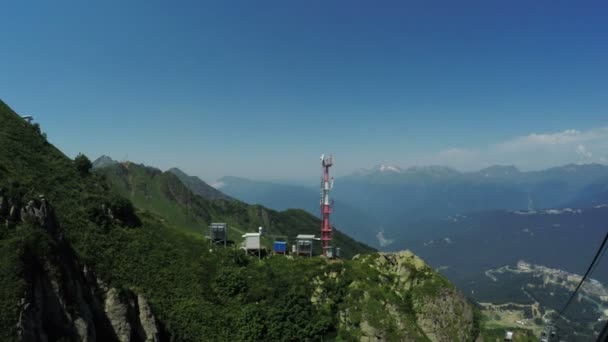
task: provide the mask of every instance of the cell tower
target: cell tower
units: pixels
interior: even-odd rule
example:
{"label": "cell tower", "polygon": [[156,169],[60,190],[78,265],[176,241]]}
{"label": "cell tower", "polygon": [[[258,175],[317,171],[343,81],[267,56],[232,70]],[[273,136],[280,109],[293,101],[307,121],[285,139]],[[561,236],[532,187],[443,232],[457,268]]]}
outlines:
{"label": "cell tower", "polygon": [[333,164],[333,159],[331,155],[327,158],[324,154],[320,157],[322,164],[322,168],[323,174],[321,180],[321,199],[320,203],[322,224],[321,229],[321,239],[324,257],[328,255],[328,251],[331,247],[331,244],[333,232],[332,226],[330,222],[330,215],[332,211],[333,203],[330,202],[329,195],[330,191],[333,187],[334,180],[329,178],[329,169]]}

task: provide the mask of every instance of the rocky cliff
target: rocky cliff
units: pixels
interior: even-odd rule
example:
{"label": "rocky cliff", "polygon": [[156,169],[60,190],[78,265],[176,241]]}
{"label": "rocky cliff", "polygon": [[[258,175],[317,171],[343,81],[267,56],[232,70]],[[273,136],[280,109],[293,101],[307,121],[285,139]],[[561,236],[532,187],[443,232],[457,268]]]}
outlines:
{"label": "rocky cliff", "polygon": [[[17,324],[17,339],[26,342],[39,342],[65,340],[74,341],[119,341],[123,342],[136,341],[159,342],[159,329],[155,318],[145,298],[128,289],[117,289],[107,285],[85,266],[80,263],[79,259],[68,242],[64,241],[62,229],[46,199],[39,209],[32,200],[25,209],[21,211],[23,224],[16,228],[29,235],[25,250],[21,252],[25,265],[23,277],[26,285],[24,294],[19,305],[19,320]],[[41,211],[44,205],[47,211]]]}
{"label": "rocky cliff", "polygon": [[339,311],[338,335],[346,340],[375,341],[473,341],[478,333],[472,305],[448,281],[433,270],[420,259],[409,251],[404,251],[399,253],[377,253],[357,256],[345,264],[329,266],[333,271],[327,272],[312,281],[317,286],[310,301],[319,305],[325,305],[337,299],[330,295],[337,285],[345,289]]}

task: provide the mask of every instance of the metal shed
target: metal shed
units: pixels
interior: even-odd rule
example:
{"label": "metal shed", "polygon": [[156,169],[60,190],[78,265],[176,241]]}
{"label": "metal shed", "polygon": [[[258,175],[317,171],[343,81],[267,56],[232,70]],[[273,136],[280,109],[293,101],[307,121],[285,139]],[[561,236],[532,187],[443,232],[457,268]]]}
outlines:
{"label": "metal shed", "polygon": [[226,247],[227,241],[227,227],[226,223],[211,223],[209,226],[209,238],[212,243],[217,244],[222,244]]}
{"label": "metal shed", "polygon": [[296,238],[295,244],[296,248],[296,255],[312,256],[313,254],[313,243],[315,239],[316,239],[314,235],[303,234],[299,234]]}
{"label": "metal shed", "polygon": [[251,254],[257,254],[257,256],[261,258],[261,248],[262,250],[261,241],[261,237],[263,228],[259,227],[258,233],[247,233],[242,235],[243,241],[242,245],[242,249],[244,249],[246,253]]}
{"label": "metal shed", "polygon": [[278,254],[286,254],[287,252],[287,242],[285,241],[274,241],[273,248],[274,252]]}

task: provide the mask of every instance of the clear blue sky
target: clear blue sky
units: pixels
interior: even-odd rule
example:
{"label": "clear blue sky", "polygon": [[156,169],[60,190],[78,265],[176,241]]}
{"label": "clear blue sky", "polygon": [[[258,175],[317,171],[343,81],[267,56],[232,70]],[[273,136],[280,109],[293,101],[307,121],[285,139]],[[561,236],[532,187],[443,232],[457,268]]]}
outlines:
{"label": "clear blue sky", "polygon": [[15,1],[3,5],[0,23],[0,97],[21,114],[33,114],[51,141],[72,157],[81,151],[93,158],[103,154],[165,168],[176,166],[210,181],[226,174],[270,179],[305,178],[318,175],[318,156],[323,152],[334,152],[338,175],[382,162],[409,165],[443,164],[462,169],[473,169],[498,162],[532,169],[568,162],[606,162],[608,147],[608,5],[606,1],[525,1],[192,1],[100,1],[96,3],[81,1]]}

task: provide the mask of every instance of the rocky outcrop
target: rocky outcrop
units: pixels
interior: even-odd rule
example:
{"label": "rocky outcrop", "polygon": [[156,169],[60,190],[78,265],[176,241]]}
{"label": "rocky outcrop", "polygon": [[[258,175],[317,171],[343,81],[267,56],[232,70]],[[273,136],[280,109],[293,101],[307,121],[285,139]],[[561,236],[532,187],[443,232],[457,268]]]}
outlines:
{"label": "rocky outcrop", "polygon": [[19,339],[25,342],[33,342],[54,341],[62,338],[73,341],[118,341],[123,342],[136,341],[159,342],[159,331],[156,320],[145,298],[140,294],[136,294],[129,290],[120,290],[107,286],[85,267],[80,267],[72,252],[65,246],[59,246],[59,253],[47,259],[35,263],[27,278],[29,286],[21,302],[21,312],[18,325]]}
{"label": "rocky outcrop", "polygon": [[122,301],[117,290],[113,288],[111,288],[105,292],[104,311],[106,314],[116,335],[117,339],[122,342],[128,342],[132,333],[132,328],[131,323],[127,319],[129,315],[130,303]]}
{"label": "rocky outcrop", "polygon": [[139,321],[141,330],[139,332],[140,337],[141,335],[143,341],[150,342],[155,342],[160,340],[160,334],[155,316],[153,314],[146,299],[139,293],[137,296],[137,305],[139,313]]}
{"label": "rocky outcrop", "polygon": [[112,327],[118,341],[123,342],[136,341],[155,342],[159,341],[159,333],[156,320],[145,298],[141,294],[137,295],[130,291],[120,293],[116,288],[109,288],[99,280],[98,282],[99,286],[102,290],[104,299],[104,312]]}
{"label": "rocky outcrop", "polygon": [[[356,280],[350,283],[349,288],[351,303],[340,314],[340,328],[350,332],[348,336],[363,341],[388,341],[392,340],[407,341],[429,340],[434,341],[466,341],[475,340],[473,308],[466,298],[443,277],[430,268],[424,261],[409,251],[405,251],[398,253],[380,253],[361,256],[355,256],[354,260],[360,265],[363,273],[357,275]],[[319,303],[322,296],[321,291],[315,291],[314,301]]]}
{"label": "rocky outcrop", "polygon": [[414,304],[414,308],[416,312],[416,323],[431,341],[467,341],[472,340],[472,331],[474,319],[473,314],[473,310],[464,297],[460,292],[453,288],[442,288],[433,296],[429,296],[422,298],[416,298]]}
{"label": "rocky outcrop", "polygon": [[63,233],[60,229],[60,226],[56,218],[55,213],[53,208],[44,195],[40,195],[36,198],[30,199],[24,207],[20,205],[22,199],[19,197],[16,198],[6,195],[4,189],[0,187],[0,223],[4,223],[7,228],[13,228],[20,222],[32,226],[41,228],[48,232],[55,240],[63,240]]}
{"label": "rocky outcrop", "polygon": [[5,189],[0,188],[0,225],[3,225],[7,228],[13,228],[19,222],[20,218],[20,207],[19,202],[15,199],[7,195]]}
{"label": "rocky outcrop", "polygon": [[27,271],[24,277],[27,284],[26,290],[20,304],[21,311],[17,327],[18,340],[26,342],[41,342],[62,340],[91,342],[98,341],[118,341],[123,342],[138,341],[155,342],[160,340],[157,322],[145,298],[141,295],[127,289],[121,290],[108,286],[89,269],[82,266],[70,245],[64,240],[61,228],[50,204],[42,197],[39,201],[31,200],[21,212],[21,218],[24,223],[42,228],[47,234],[38,238],[48,239],[48,250],[25,253]]}
{"label": "rocky outcrop", "polygon": [[23,223],[26,223],[43,229],[49,233],[53,238],[60,241],[63,240],[63,233],[56,218],[54,210],[50,204],[44,196],[45,195],[40,195],[38,199],[31,199],[28,203],[20,212],[20,217]]}

